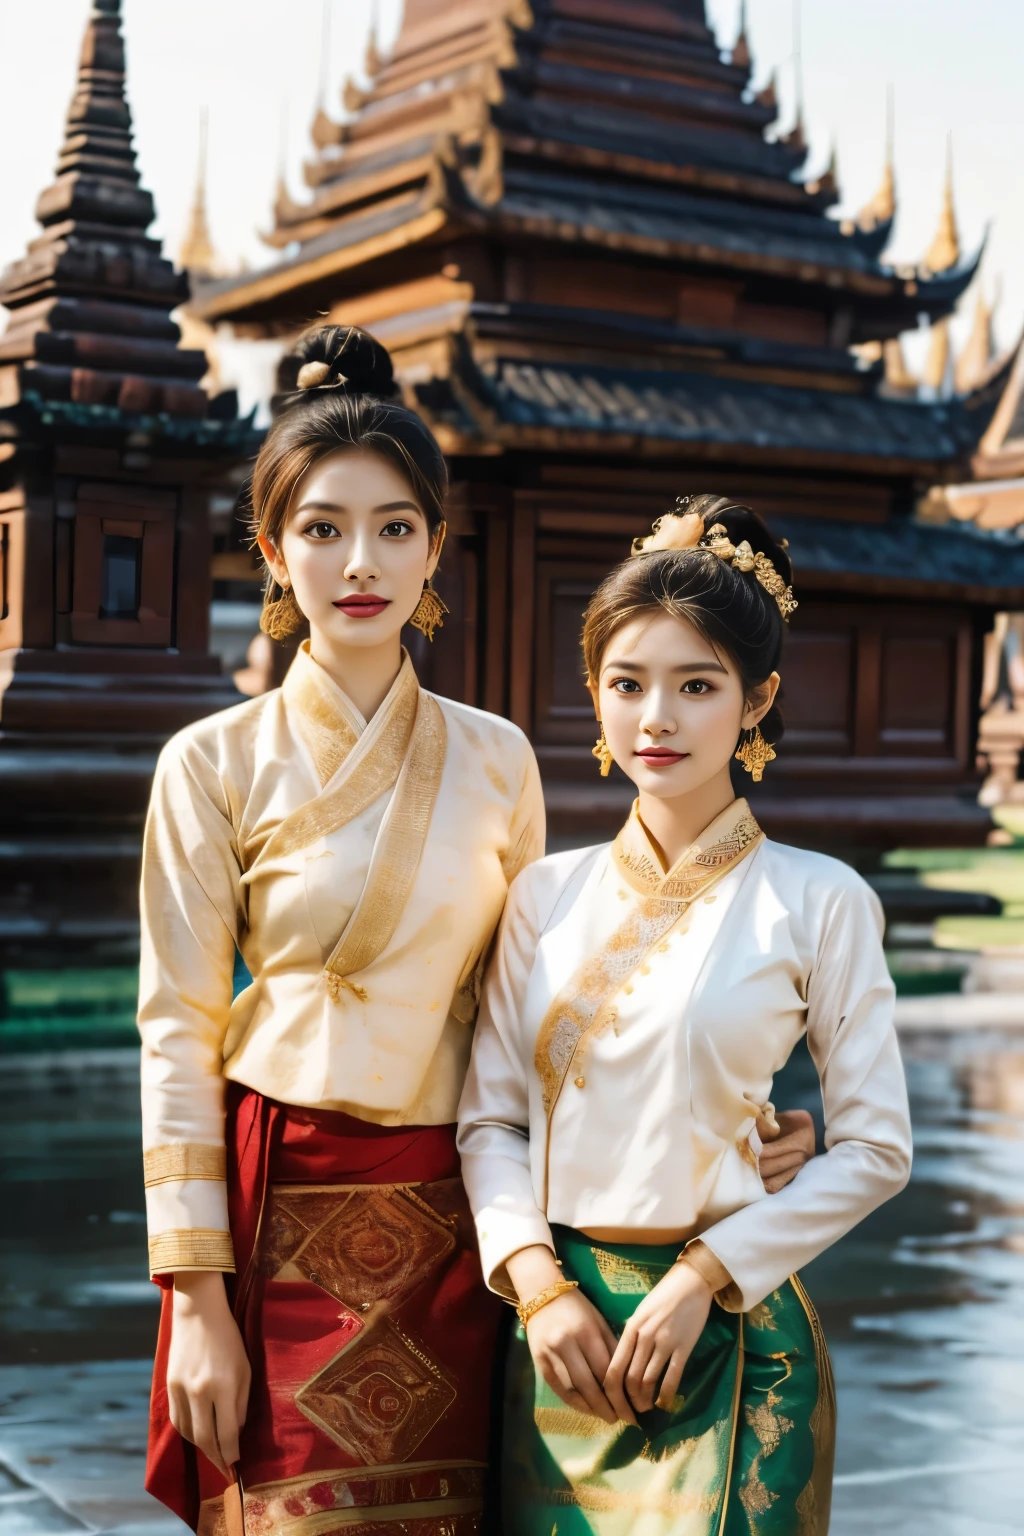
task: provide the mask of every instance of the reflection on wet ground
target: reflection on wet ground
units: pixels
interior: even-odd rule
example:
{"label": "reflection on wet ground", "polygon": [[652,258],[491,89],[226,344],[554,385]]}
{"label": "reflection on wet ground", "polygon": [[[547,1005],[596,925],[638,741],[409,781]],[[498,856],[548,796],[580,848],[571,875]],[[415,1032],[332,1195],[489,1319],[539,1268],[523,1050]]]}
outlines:
{"label": "reflection on wet ground", "polygon": [[[836,1367],[840,1420],[832,1536],[1003,1536],[1024,1526],[1024,1034],[966,1033],[903,1039],[915,1121],[916,1163],[909,1189],[807,1270],[804,1278],[823,1316]],[[65,1057],[63,1070],[27,1073],[7,1062],[0,1097],[0,1157],[5,1191],[0,1260],[0,1529],[8,1536],[88,1529],[155,1536],[181,1529],[141,1493],[146,1371],[156,1323],[156,1292],[145,1279],[145,1239],[134,1062],[126,1052]],[[780,1107],[817,1107],[814,1070],[805,1056],[792,1061],[774,1095]]]}

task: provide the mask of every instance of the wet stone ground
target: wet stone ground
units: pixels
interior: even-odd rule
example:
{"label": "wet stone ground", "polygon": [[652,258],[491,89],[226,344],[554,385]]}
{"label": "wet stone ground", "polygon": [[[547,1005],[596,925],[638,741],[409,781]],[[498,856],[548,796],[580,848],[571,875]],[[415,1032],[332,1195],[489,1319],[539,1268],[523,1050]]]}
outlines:
{"label": "wet stone ground", "polygon": [[[1024,1033],[965,1032],[952,1035],[915,1034],[903,1040],[915,1120],[916,1164],[909,1189],[805,1272],[804,1278],[822,1313],[836,1368],[840,1419],[832,1536],[1004,1536],[1024,1530]],[[0,1531],[3,1536],[38,1536],[87,1530],[130,1536],[171,1536],[184,1530],[142,1491],[147,1387],[158,1300],[146,1277],[135,1062],[128,1051],[65,1054],[29,1068],[10,1059],[0,1062],[0,1167],[4,1190],[0,1242]],[[803,1057],[793,1062],[775,1092],[780,1107],[815,1106],[814,1071]]]}

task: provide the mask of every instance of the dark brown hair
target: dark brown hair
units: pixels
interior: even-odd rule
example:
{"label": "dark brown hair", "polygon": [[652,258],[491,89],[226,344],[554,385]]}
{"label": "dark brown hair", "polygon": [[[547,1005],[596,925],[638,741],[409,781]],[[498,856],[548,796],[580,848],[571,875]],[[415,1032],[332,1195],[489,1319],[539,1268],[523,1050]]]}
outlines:
{"label": "dark brown hair", "polygon": [[[595,593],[584,615],[582,642],[588,677],[597,683],[604,650],[614,634],[637,615],[659,608],[688,620],[713,647],[729,656],[736,666],[747,695],[779,668],[786,625],[774,597],[759,583],[754,573],[740,571],[705,547],[666,549],[632,556],[611,572]],[[689,498],[678,510],[701,516],[706,531],[718,523],[724,526],[733,545],[748,541],[754,554],[764,553],[788,586],[792,580],[792,565],[786,550],[753,510],[720,496],[705,494]],[[760,724],[764,735],[772,744],[781,738],[785,727],[777,700]]]}
{"label": "dark brown hair", "polygon": [[[260,449],[252,480],[252,533],[278,543],[295,487],[312,465],[338,449],[364,449],[378,454],[404,475],[425,515],[432,539],[442,526],[449,477],[441,450],[426,424],[398,401],[390,355],[380,343],[355,327],[325,326],[307,332],[281,361],[277,373],[278,392],[272,401],[277,418]],[[268,570],[260,627],[274,639],[283,638],[299,627],[303,620],[291,589],[281,593]]]}

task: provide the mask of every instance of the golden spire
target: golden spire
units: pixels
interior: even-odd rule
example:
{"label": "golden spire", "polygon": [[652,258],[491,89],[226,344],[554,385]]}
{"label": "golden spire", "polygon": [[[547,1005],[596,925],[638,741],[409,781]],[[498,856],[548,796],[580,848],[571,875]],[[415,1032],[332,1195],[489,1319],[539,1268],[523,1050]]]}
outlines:
{"label": "golden spire", "polygon": [[792,56],[793,65],[796,118],[793,128],[786,134],[781,137],[781,142],[796,149],[806,150],[807,144],[804,116],[804,99],[802,63],[800,0],[792,0],[793,51]]}
{"label": "golden spire", "polygon": [[824,194],[837,201],[839,197],[839,183],[838,154],[836,141],[833,137],[829,161],[825,170],[821,175],[807,184],[807,192],[814,194]]}
{"label": "golden spire", "polygon": [[210,233],[207,212],[206,183],[207,156],[208,114],[205,107],[201,110],[198,160],[196,183],[188,226],[179,251],[179,265],[190,272],[203,276],[214,276],[219,264]]}
{"label": "golden spire", "polygon": [[998,287],[991,304],[986,299],[983,286],[979,283],[972,330],[962,352],[957,360],[955,377],[957,393],[965,394],[980,384],[994,356],[993,320],[999,300]]}
{"label": "golden spire", "polygon": [[773,70],[766,85],[760,91],[756,93],[754,98],[757,103],[776,112],[778,105],[777,72]]}
{"label": "golden spire", "polygon": [[379,48],[379,6],[376,0],[372,0],[371,6],[370,23],[364,62],[364,69],[366,74],[371,80],[379,73],[382,66],[382,59]]}
{"label": "golden spire", "polygon": [[950,135],[947,141],[946,171],[940,220],[935,236],[925,258],[924,265],[933,273],[943,272],[957,266],[961,253],[953,193],[952,144]]}
{"label": "golden spire", "polygon": [[890,392],[905,395],[916,394],[918,380],[908,368],[901,337],[886,339],[883,345],[883,354],[885,369],[885,380]]}
{"label": "golden spire", "polygon": [[889,223],[896,215],[896,194],[894,170],[894,93],[891,84],[887,91],[887,122],[885,163],[881,183],[873,196],[861,209],[856,218],[857,227],[867,233],[881,225]]}
{"label": "golden spire", "polygon": [[747,26],[747,0],[741,0],[739,24],[739,31],[731,53],[730,61],[733,66],[743,69],[749,75],[751,70],[752,58],[749,42]]}
{"label": "golden spire", "polygon": [[922,382],[937,394],[944,392],[949,367],[951,350],[948,318],[944,318],[932,324],[928,352]]}

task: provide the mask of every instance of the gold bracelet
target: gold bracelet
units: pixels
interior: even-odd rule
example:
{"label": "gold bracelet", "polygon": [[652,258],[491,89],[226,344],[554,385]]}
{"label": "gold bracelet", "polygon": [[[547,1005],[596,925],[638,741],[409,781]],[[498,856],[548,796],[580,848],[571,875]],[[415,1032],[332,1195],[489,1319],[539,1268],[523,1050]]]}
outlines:
{"label": "gold bracelet", "polygon": [[524,1327],[531,1317],[549,1303],[558,1297],[574,1289],[578,1288],[579,1282],[575,1280],[568,1281],[562,1280],[542,1291],[527,1302],[517,1304],[516,1311],[520,1321]]}

